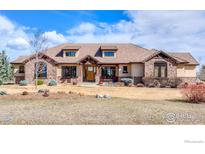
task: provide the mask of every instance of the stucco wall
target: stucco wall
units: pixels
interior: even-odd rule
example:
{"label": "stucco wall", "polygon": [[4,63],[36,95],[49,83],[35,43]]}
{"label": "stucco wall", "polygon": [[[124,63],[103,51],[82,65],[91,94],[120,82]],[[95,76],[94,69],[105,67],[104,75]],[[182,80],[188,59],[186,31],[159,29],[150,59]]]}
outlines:
{"label": "stucco wall", "polygon": [[177,77],[196,77],[196,66],[181,65],[178,65],[177,68]]}
{"label": "stucco wall", "polygon": [[[129,64],[120,64],[119,67],[119,77],[131,77],[131,65]],[[123,66],[127,66],[128,68],[128,73],[123,73]]]}
{"label": "stucco wall", "polygon": [[144,75],[144,64],[131,64],[131,76],[134,77],[143,77]]}
{"label": "stucco wall", "polygon": [[14,67],[14,76],[24,76],[26,74],[22,73],[19,73],[19,66],[22,66],[19,64],[15,64]]}

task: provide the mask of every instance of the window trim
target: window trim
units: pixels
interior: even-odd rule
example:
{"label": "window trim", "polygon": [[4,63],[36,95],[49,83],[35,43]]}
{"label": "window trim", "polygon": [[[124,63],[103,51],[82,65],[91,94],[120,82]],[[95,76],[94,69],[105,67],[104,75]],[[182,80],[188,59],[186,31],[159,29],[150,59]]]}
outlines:
{"label": "window trim", "polygon": [[[117,67],[113,66],[104,66],[102,67],[101,68],[101,77],[104,79],[113,79],[118,76],[116,74],[117,70]],[[104,73],[105,69],[107,73],[109,69],[109,71],[112,70],[113,75],[112,76],[106,75]],[[114,72],[114,73],[113,74],[113,72]]]}
{"label": "window trim", "polygon": [[[167,78],[168,70],[167,66],[168,68],[168,66],[166,62],[155,62],[154,65],[154,76],[155,78]],[[165,76],[163,77],[162,76],[162,66],[165,66]],[[155,72],[155,67],[159,67],[158,68],[158,74],[156,77]],[[159,66],[157,66],[157,65],[158,65]]]}
{"label": "window trim", "polygon": [[[122,73],[127,74],[128,72],[128,67],[129,66],[125,65],[121,68],[123,69],[122,72]],[[127,69],[124,69],[125,68]]]}
{"label": "window trim", "polygon": [[[62,79],[66,79],[77,78],[77,66],[65,66],[61,66],[61,77]],[[69,72],[69,67],[75,67],[75,75],[73,76],[71,71],[71,75],[70,76],[66,74],[68,74],[70,73],[64,74],[65,72],[64,73],[63,69],[68,69],[67,72],[68,70]]]}
{"label": "window trim", "polygon": [[[113,58],[114,56],[114,59],[116,54],[115,51],[111,51],[113,50],[109,51],[103,51],[103,57],[109,58]],[[113,53],[113,56],[105,55],[105,53]]]}
{"label": "window trim", "polygon": [[[40,79],[47,79],[48,74],[47,71],[47,63],[43,62],[38,62],[38,64],[44,64],[46,68],[46,74],[45,72],[46,76],[45,77],[43,76],[39,76],[39,72],[38,74],[37,72],[38,76],[37,78]],[[37,61],[35,64],[35,67],[34,72],[35,70],[34,75],[36,79],[36,71],[37,67],[36,69],[37,65]],[[41,74],[43,74],[42,72]]]}
{"label": "window trim", "polygon": [[19,73],[23,73],[21,74],[25,73],[25,70],[24,65],[20,65],[19,68]]}
{"label": "window trim", "polygon": [[[65,51],[65,57],[76,57],[77,51],[69,50],[71,51]],[[70,56],[69,53],[74,53],[74,55],[71,54]],[[68,54],[68,55],[67,56],[67,54]]]}

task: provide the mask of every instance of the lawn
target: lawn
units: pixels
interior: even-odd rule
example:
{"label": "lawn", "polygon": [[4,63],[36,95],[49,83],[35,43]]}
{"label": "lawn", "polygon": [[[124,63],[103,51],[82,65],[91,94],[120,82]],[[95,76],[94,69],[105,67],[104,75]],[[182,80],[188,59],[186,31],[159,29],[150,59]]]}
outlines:
{"label": "lawn", "polygon": [[[0,124],[205,124],[205,104],[193,104],[187,103],[181,100],[181,96],[178,89],[153,89],[145,88],[123,87],[85,87],[69,86],[66,88],[62,86],[54,87],[50,88],[51,93],[49,97],[44,97],[40,94],[34,93],[34,87],[16,87],[11,94],[12,86],[10,86],[6,89],[9,95],[0,97]],[[98,99],[93,96],[97,93],[103,93],[105,92],[115,96],[110,99]],[[30,92],[28,96],[23,96],[19,93],[25,89]],[[78,93],[68,94],[67,91],[71,91],[71,90]],[[5,89],[5,86],[0,89]],[[58,91],[62,93],[55,93]],[[77,94],[80,92],[81,95]]]}

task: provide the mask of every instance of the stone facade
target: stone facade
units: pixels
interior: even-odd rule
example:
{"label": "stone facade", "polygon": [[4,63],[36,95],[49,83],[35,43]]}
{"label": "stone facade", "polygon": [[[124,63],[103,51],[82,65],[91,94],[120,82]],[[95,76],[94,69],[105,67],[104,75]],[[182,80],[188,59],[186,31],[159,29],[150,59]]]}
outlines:
{"label": "stone facade", "polygon": [[[26,80],[30,83],[34,83],[35,81],[35,67],[36,59],[34,58],[32,59],[26,63],[25,62],[24,68],[25,66],[25,80]],[[43,80],[45,81],[46,84],[48,81],[48,80],[53,79],[57,80],[56,79],[56,68],[55,64],[52,63],[42,58],[41,58],[37,61],[46,63],[47,67],[47,78],[45,79],[40,79]]]}
{"label": "stone facade", "polygon": [[197,78],[195,77],[177,77],[181,79],[182,83],[195,83],[197,80]]}
{"label": "stone facade", "polygon": [[145,63],[145,76],[143,77],[148,78],[153,78],[154,76],[154,66],[155,62],[163,62],[167,63],[167,77],[170,78],[176,78],[177,76],[177,65],[169,58],[163,57],[160,55],[157,56],[151,59],[146,62]]}
{"label": "stone facade", "polygon": [[[147,61],[143,64],[134,64],[139,67],[131,67],[131,69],[127,69],[129,73],[123,76],[121,75],[123,74],[119,72],[122,71],[122,67],[120,70],[119,65],[111,65],[116,67],[116,80],[120,81],[123,78],[128,77],[126,78],[131,78],[134,80],[134,84],[138,83],[143,82],[143,77],[146,78],[154,78],[154,66],[155,62],[165,62],[167,65],[167,78],[177,78],[177,64],[170,58],[160,54]],[[53,61],[50,60],[45,57],[39,57],[39,62],[43,62],[46,63],[47,67],[47,78],[45,79],[41,79],[39,80],[44,80],[46,84],[50,79],[54,79],[55,80],[59,83],[70,82],[72,83],[72,81],[79,82],[77,83],[83,82],[83,80],[84,72],[83,74],[84,64],[60,64],[56,65]],[[35,58],[31,58],[24,64],[25,72],[24,76],[27,81],[30,83],[34,83],[35,81],[35,66],[36,60]],[[72,66],[70,65],[78,67],[77,68],[77,78],[69,79],[62,79],[62,66]],[[99,83],[101,80],[101,67],[104,66],[112,66],[110,65],[96,65],[95,83]],[[196,81],[196,77],[180,77],[183,83],[184,82],[192,83]],[[17,75],[15,79],[22,80],[23,78],[18,79]]]}

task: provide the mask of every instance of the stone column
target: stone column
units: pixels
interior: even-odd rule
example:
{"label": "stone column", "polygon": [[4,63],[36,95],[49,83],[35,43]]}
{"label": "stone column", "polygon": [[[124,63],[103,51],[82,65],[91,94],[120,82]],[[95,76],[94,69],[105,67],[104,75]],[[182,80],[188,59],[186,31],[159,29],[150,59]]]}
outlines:
{"label": "stone column", "polygon": [[83,82],[83,65],[81,64],[80,63],[77,67],[77,72],[78,78],[78,82],[81,82],[79,83]]}
{"label": "stone column", "polygon": [[95,82],[98,84],[100,81],[100,66],[96,66],[96,71]]}

